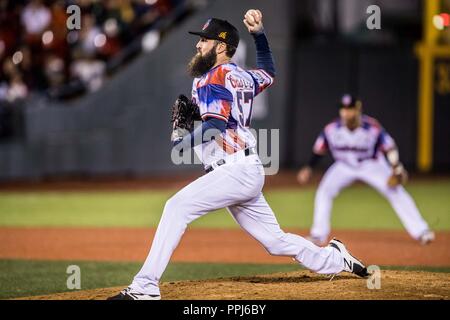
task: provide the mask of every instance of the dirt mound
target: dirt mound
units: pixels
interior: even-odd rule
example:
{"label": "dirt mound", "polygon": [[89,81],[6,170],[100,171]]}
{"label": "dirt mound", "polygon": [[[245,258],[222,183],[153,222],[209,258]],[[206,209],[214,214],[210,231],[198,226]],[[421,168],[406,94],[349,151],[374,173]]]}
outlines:
{"label": "dirt mound", "polygon": [[[381,289],[368,289],[367,280],[350,275],[338,275],[331,282],[327,276],[318,275],[308,271],[303,271],[246,277],[239,277],[197,281],[166,282],[161,284],[161,291],[163,299],[170,300],[195,300],[199,299],[210,300],[237,300],[244,299],[248,300],[267,299],[271,300],[324,299],[361,299],[365,300],[378,299],[388,300],[407,299],[450,299],[450,274],[444,273],[416,272],[381,270]],[[23,298],[24,299],[55,300],[102,300],[120,291],[124,287],[117,287],[40,296]]]}

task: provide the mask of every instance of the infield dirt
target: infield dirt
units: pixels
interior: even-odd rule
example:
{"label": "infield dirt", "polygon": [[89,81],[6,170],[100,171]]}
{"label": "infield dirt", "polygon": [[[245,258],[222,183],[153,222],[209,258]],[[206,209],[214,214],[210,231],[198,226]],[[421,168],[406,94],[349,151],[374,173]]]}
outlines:
{"label": "infield dirt", "polygon": [[[0,228],[0,258],[7,259],[52,260],[123,261],[136,261],[143,262],[147,255],[155,230],[150,228]],[[343,241],[355,256],[359,257],[367,264],[405,266],[419,266],[450,267],[450,232],[438,232],[436,241],[427,246],[423,246],[409,237],[405,231],[376,231],[336,230],[333,235]],[[189,229],[185,234],[171,261],[182,262],[237,263],[291,263],[291,258],[270,256],[260,244],[240,229]],[[307,236],[308,230],[288,230],[287,231]]]}
{"label": "infield dirt", "polygon": [[[259,299],[278,300],[321,300],[325,299],[330,300],[338,299],[351,300],[370,300],[375,299],[390,300],[415,299],[419,300],[426,299],[450,299],[450,273],[441,273],[381,270],[380,289],[368,289],[367,280],[350,275],[338,275],[331,282],[329,277],[322,275],[318,275],[308,271],[303,271],[246,277],[237,277],[220,279],[196,281],[164,282],[161,286],[161,293],[164,300],[194,300],[198,299],[205,300],[255,300]],[[20,299],[53,300],[103,300],[110,296],[117,294],[124,287],[116,287],[91,290],[22,298]]]}

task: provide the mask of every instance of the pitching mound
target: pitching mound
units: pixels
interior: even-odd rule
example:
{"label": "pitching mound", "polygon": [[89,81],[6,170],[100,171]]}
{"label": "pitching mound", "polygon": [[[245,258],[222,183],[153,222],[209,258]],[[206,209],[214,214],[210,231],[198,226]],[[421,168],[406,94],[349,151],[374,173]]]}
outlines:
{"label": "pitching mound", "polygon": [[[338,275],[331,282],[327,276],[318,275],[308,271],[303,271],[246,277],[239,277],[198,281],[164,282],[161,287],[162,298],[168,300],[185,300],[208,299],[219,300],[224,299],[229,300],[242,299],[251,300],[258,299],[281,300],[312,299],[440,299],[450,300],[450,274],[441,273],[399,271],[381,271],[381,288],[369,290],[367,286],[367,280],[350,275]],[[105,299],[123,289],[123,287],[117,287],[57,294],[24,298],[24,299],[79,300]]]}

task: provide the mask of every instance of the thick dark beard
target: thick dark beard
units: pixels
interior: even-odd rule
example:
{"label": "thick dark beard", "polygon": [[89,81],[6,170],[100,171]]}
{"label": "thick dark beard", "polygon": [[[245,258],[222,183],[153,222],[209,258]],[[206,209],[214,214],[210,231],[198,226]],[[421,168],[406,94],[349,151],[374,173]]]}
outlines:
{"label": "thick dark beard", "polygon": [[200,55],[202,54],[197,53],[191,60],[188,65],[188,71],[189,75],[195,78],[199,77],[203,75],[211,69],[215,64],[217,60],[217,56],[215,50],[215,45],[208,53],[203,56]]}

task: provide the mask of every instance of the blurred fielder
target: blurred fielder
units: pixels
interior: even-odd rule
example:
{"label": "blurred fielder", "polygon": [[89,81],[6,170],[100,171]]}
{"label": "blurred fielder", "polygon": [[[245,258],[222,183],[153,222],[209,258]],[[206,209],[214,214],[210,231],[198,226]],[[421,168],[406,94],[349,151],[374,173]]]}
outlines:
{"label": "blurred fielder", "polygon": [[313,152],[308,165],[303,167],[297,175],[297,179],[300,184],[306,183],[311,177],[312,169],[329,150],[335,161],[326,172],[321,181],[316,193],[313,225],[308,239],[319,245],[325,243],[330,233],[330,223],[333,200],[341,190],[357,180],[363,181],[373,187],[388,200],[411,237],[417,240],[422,244],[426,244],[434,240],[435,236],[426,223],[419,212],[412,198],[402,186],[407,181],[407,173],[399,159],[399,154],[394,141],[391,137],[381,126],[378,121],[362,113],[362,102],[349,95],[344,95],[339,106],[339,118],[326,125],[318,137],[313,147]]}
{"label": "blurred fielder", "polygon": [[[249,129],[252,111],[253,98],[271,85],[275,75],[275,69],[270,48],[263,29],[262,16],[260,10],[249,10],[244,16],[244,24],[253,36],[257,53],[257,68],[253,70],[245,70],[230,61],[239,43],[239,35],[237,29],[226,21],[218,19],[209,19],[200,31],[191,33],[201,37],[196,47],[198,53],[192,58],[188,69],[193,78],[192,100],[181,94],[173,107],[172,119],[173,125],[172,141],[177,152],[185,152],[193,147],[205,166],[206,174],[189,184],[167,201],[148,256],[142,268],[135,277],[131,285],[110,299],[131,300],[153,300],[160,299],[159,281],[188,224],[211,211],[221,208],[226,208],[241,227],[264,246],[270,254],[291,257],[311,270],[325,274],[335,274],[344,271],[353,273],[363,277],[367,275],[367,270],[361,262],[349,254],[345,247],[340,241],[333,239],[327,247],[322,248],[299,236],[282,231],[274,214],[262,194],[264,182],[264,170],[255,148],[257,143]],[[194,127],[192,123],[196,119],[201,119],[201,125]]]}

